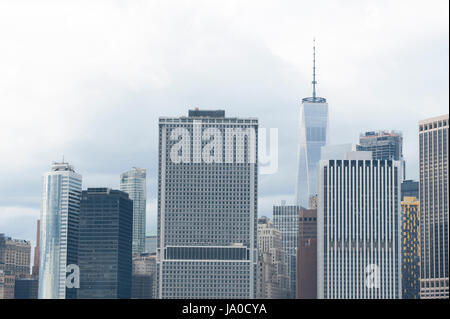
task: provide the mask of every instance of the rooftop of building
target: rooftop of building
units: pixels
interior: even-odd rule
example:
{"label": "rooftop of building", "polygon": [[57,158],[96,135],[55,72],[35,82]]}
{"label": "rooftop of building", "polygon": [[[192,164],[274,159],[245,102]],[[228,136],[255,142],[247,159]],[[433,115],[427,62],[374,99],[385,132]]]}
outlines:
{"label": "rooftop of building", "polygon": [[68,171],[75,172],[74,167],[68,163],[63,161],[61,162],[56,162],[56,161],[52,163],[52,168],[51,166],[52,171]]}
{"label": "rooftop of building", "polygon": [[387,137],[391,136],[392,137],[402,137],[402,132],[394,130],[389,131],[387,130],[380,130],[378,131],[369,131],[361,133],[360,134],[360,139],[367,139],[374,138]]}
{"label": "rooftop of building", "polygon": [[225,117],[225,110],[201,110],[197,108],[188,110],[188,116],[172,117],[160,117],[159,120],[161,122],[191,122],[196,119],[202,119],[216,121],[241,121],[245,122],[247,121],[253,123],[257,123],[258,119],[255,117]]}
{"label": "rooftop of building", "polygon": [[94,195],[118,195],[120,196],[128,199],[129,197],[128,193],[122,191],[109,188],[105,187],[98,187],[94,188],[87,188],[87,190],[83,190],[83,194]]}

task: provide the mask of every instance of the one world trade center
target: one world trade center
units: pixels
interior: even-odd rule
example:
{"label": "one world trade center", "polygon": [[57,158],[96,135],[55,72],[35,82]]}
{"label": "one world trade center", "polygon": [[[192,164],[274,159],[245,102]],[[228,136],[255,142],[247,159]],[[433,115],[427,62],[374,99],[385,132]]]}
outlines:
{"label": "one world trade center", "polygon": [[328,105],[325,98],[318,97],[316,93],[316,88],[315,45],[313,46],[313,92],[312,97],[303,98],[300,110],[300,125],[299,138],[298,161],[298,171],[296,193],[296,202],[298,206],[305,208],[309,208],[309,203],[310,197],[317,194],[318,177],[318,173],[317,169],[321,154],[321,147],[328,144]]}

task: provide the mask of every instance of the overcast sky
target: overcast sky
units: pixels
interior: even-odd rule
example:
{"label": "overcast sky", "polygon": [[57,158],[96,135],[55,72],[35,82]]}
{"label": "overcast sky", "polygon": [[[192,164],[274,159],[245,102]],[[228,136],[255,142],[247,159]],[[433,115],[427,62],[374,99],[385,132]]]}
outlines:
{"label": "overcast sky", "polygon": [[284,198],[289,202],[294,200],[300,98],[311,95],[312,39],[316,36],[318,94],[328,99],[331,143],[358,142],[359,134],[365,130],[396,129],[404,133],[404,153],[407,163],[407,178],[417,179],[417,120],[448,113],[449,95],[449,62],[448,0],[408,1],[393,0],[264,1],[192,1],[41,1],[0,1],[0,231],[14,237],[34,241],[36,222],[40,215],[41,175],[50,169],[52,161],[61,160],[63,155],[83,177],[83,188],[99,186],[118,188],[120,173],[134,166],[148,168],[147,233],[156,233],[158,116],[186,116],[189,108],[225,109],[228,116],[259,117],[261,127],[279,128],[279,169],[277,174],[259,176],[259,215],[271,216],[272,206]]}

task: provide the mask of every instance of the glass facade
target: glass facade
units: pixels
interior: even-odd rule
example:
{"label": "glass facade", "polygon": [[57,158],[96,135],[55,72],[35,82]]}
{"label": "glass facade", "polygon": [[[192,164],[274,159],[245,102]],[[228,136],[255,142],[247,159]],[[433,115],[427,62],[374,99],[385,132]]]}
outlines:
{"label": "glass facade", "polygon": [[132,249],[133,255],[144,253],[145,249],[145,239],[146,217],[146,169],[135,168],[120,175],[120,190],[129,194],[129,198],[133,201],[133,247]]}
{"label": "glass facade", "polygon": [[79,239],[78,262],[80,269],[80,285],[77,298],[82,299],[131,299],[132,253],[131,255],[132,240],[133,203],[125,192],[104,188],[90,188],[82,193],[79,227]]}
{"label": "glass facade", "polygon": [[309,198],[317,194],[317,166],[321,156],[321,148],[328,144],[328,105],[325,99],[321,98],[312,99],[311,97],[303,100],[301,107],[300,114],[299,148],[298,155],[298,170],[296,196],[296,203],[298,207],[309,208]]}
{"label": "glass facade", "polygon": [[82,183],[82,177],[74,171],[73,167],[66,163],[55,163],[52,167],[52,171],[44,174],[43,179],[42,205],[40,223],[40,244],[39,299],[62,299],[75,297],[75,288],[66,288],[66,265],[77,264],[78,232],[78,225],[80,202]]}

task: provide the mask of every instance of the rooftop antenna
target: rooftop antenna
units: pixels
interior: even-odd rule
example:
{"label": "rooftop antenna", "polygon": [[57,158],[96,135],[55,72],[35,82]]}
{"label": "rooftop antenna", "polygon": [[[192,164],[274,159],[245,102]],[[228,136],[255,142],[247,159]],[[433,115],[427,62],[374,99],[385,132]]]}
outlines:
{"label": "rooftop antenna", "polygon": [[312,80],[313,88],[313,100],[316,100],[316,83],[317,85],[316,76],[315,58],[315,36],[313,39],[313,82]]}

